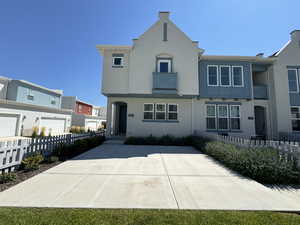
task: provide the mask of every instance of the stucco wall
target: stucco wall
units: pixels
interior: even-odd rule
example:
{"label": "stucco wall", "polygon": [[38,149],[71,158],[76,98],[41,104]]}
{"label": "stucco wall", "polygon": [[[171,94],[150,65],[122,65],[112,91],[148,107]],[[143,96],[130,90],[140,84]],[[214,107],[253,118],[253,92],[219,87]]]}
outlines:
{"label": "stucco wall", "polygon": [[[107,115],[108,133],[110,132],[111,110],[111,104],[118,102],[127,102],[127,136],[146,136],[150,135],[159,136],[165,135],[184,136],[195,134],[200,134],[203,132],[207,132],[206,127],[206,109],[205,105],[207,101],[212,101],[208,99],[204,99],[196,100],[198,99],[168,98],[126,98],[108,97],[108,113]],[[178,122],[147,122],[143,121],[143,103],[173,103],[178,104]],[[250,101],[243,100],[236,103],[241,105],[241,132],[236,132],[228,133],[234,136],[251,136],[255,135],[254,110],[254,102]],[[231,101],[215,100],[217,102],[223,102],[225,104]]]}
{"label": "stucco wall", "polygon": [[[69,132],[68,131],[71,125],[71,113],[69,114],[53,113],[37,111],[38,110],[32,110],[18,109],[8,108],[0,104],[0,113],[3,114],[15,114],[19,116],[19,124],[17,133],[20,137],[21,133],[24,136],[30,136],[32,135],[33,127],[38,127],[40,131],[41,129],[40,125],[41,117],[51,118],[55,118],[64,119],[66,123],[65,126],[65,132]],[[6,129],[4,128],[0,127],[2,128],[0,129]]]}
{"label": "stucco wall", "polygon": [[[274,64],[273,68],[274,82],[275,96],[274,101],[273,108],[276,112],[277,118],[276,117],[277,129],[278,132],[292,132],[290,107],[291,105],[289,96],[288,77],[287,66],[300,66],[300,48],[299,44],[300,38],[296,36],[294,40],[293,38],[288,45],[284,48],[282,52],[278,55],[277,60]],[[300,98],[300,95],[297,96]]]}
{"label": "stucco wall", "polygon": [[[26,84],[23,83],[17,80],[13,80],[9,82],[7,95],[7,99],[23,103],[36,105],[49,107],[58,109],[61,108],[61,95],[45,90]],[[34,97],[33,100],[28,99],[28,95],[29,91],[30,90]],[[51,100],[55,100],[55,104],[51,104]]]}

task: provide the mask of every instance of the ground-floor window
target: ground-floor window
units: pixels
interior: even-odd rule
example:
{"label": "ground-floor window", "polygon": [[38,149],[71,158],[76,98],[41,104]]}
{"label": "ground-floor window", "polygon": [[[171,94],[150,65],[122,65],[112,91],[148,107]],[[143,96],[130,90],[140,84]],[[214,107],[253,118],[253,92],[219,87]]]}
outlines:
{"label": "ground-floor window", "polygon": [[292,130],[295,131],[300,131],[300,116],[299,109],[300,107],[291,107],[291,112],[292,120],[291,118],[292,124]]}
{"label": "ground-floor window", "polygon": [[178,119],[178,104],[170,103],[145,103],[144,106],[144,114],[143,119],[146,120],[168,120],[177,121]]}
{"label": "ground-floor window", "polygon": [[206,107],[206,125],[208,130],[240,130],[240,106],[238,105],[217,104],[207,104]]}

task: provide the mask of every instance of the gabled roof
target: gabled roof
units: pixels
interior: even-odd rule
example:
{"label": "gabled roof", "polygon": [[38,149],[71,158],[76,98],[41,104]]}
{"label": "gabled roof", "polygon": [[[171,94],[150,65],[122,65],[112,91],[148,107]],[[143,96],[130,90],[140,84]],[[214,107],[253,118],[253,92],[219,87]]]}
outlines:
{"label": "gabled roof", "polygon": [[277,51],[270,56],[271,57],[276,57],[290,44],[291,40],[290,40],[278,51]]}

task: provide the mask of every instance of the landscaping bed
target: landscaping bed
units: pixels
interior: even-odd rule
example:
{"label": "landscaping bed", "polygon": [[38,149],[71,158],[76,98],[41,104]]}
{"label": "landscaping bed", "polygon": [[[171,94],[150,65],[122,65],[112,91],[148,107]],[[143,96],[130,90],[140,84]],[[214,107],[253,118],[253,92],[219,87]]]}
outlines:
{"label": "landscaping bed", "polygon": [[48,169],[57,165],[64,161],[74,157],[91,149],[97,146],[102,144],[105,140],[105,136],[95,136],[75,141],[74,143],[69,145],[63,144],[59,145],[53,152],[53,154],[44,158],[40,153],[36,152],[25,158],[20,165],[18,170],[13,172],[5,173],[0,174],[0,192],[9,188],[10,187],[15,185],[36,175],[43,172]]}
{"label": "landscaping bed", "polygon": [[128,137],[124,144],[139,145],[159,145],[192,146],[204,153],[210,156],[232,170],[257,181],[264,184],[279,185],[279,184],[290,185],[300,185],[300,168],[298,163],[298,159],[286,157],[277,149],[271,148],[256,148],[238,147],[234,145],[213,141],[203,137],[191,136],[178,138],[170,136],[157,137],[150,136],[146,137]]}
{"label": "landscaping bed", "polygon": [[0,208],[0,225],[15,225],[19,224],[26,225],[42,225],[46,224],[57,225],[138,225],[197,225],[281,225],[295,225],[300,224],[300,215],[289,213],[269,212],[259,211],[260,212],[248,211],[212,211],[208,210],[204,211],[198,210],[160,210],[122,209],[69,209],[47,208]]}

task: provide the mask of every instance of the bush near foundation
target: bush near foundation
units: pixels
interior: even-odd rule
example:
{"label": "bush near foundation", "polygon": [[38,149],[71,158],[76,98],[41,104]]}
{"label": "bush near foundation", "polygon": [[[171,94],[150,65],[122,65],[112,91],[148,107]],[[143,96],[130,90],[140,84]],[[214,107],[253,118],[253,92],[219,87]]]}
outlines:
{"label": "bush near foundation", "polygon": [[15,181],[16,179],[16,174],[14,173],[3,173],[1,174],[0,175],[0,184],[3,184],[11,181]]}
{"label": "bush near foundation", "polygon": [[251,178],[259,182],[269,184],[300,184],[300,169],[298,165],[297,159],[293,158],[285,157],[281,157],[280,150],[272,148],[254,148],[236,147],[235,145],[222,143],[223,142],[210,142],[201,150],[205,153],[209,155],[231,169],[238,172],[243,175]]}
{"label": "bush near foundation", "polygon": [[76,156],[90,149],[102,144],[105,140],[105,136],[94,136],[96,137],[92,137],[79,140],[75,141],[74,143],[69,145],[63,144],[59,146],[54,150],[53,155],[57,156],[61,160],[65,160]]}

